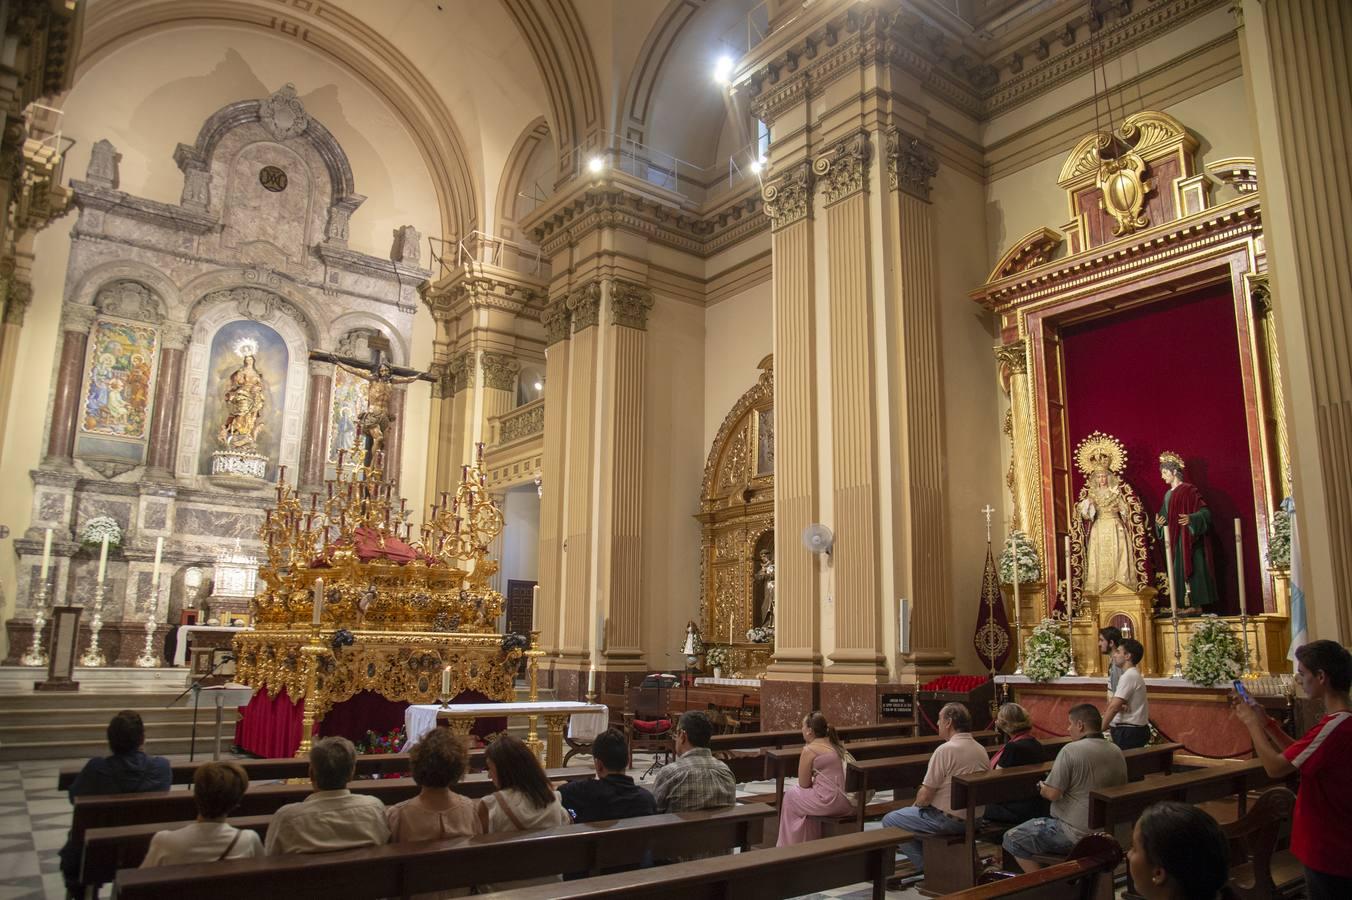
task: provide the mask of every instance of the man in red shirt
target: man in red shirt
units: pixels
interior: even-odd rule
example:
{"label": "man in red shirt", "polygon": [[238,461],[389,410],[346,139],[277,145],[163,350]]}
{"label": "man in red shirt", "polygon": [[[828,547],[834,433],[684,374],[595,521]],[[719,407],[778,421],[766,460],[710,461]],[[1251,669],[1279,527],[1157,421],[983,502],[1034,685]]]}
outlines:
{"label": "man in red shirt", "polygon": [[1352,820],[1352,768],[1346,764],[1352,757],[1352,700],[1348,697],[1352,681],[1352,654],[1334,641],[1322,640],[1303,645],[1296,651],[1297,674],[1308,697],[1323,701],[1326,715],[1302,738],[1294,742],[1258,707],[1232,697],[1233,711],[1250,733],[1255,753],[1270,776],[1278,779],[1299,772],[1300,782],[1293,819],[1291,850],[1305,867],[1308,896],[1314,900],[1352,897],[1352,831],[1345,826]]}

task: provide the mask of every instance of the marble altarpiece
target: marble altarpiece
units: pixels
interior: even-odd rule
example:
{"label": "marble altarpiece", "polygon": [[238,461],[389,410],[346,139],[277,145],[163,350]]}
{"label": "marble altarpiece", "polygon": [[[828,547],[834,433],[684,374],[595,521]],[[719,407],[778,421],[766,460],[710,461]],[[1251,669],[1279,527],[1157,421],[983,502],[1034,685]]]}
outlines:
{"label": "marble altarpiece", "polygon": [[[256,552],[267,488],[284,465],[291,480],[312,487],[332,475],[335,439],[351,409],[351,393],[340,379],[335,401],[333,364],[309,361],[311,350],[407,365],[418,285],[431,274],[419,266],[419,234],[410,225],[396,230],[389,259],[373,257],[348,248],[348,221],[362,203],[346,155],[331,133],[309,114],[289,84],[268,98],[231,103],[202,123],[195,143],[178,145],[173,157],[184,177],[180,203],[170,205],[119,191],[119,153],[106,139],[95,144],[85,178],[71,183],[78,214],[72,233],[58,356],[54,363],[44,459],[32,473],[35,491],[29,529],[15,545],[20,558],[16,613],[7,624],[11,664],[28,645],[45,528],[54,529],[51,595],[55,604],[91,602],[97,560],[78,541],[84,523],[98,515],[112,516],[123,530],[122,548],[110,559],[102,639],[111,665],[129,665],[140,649],[156,538],[164,537],[165,583],[156,613],[164,631],[177,624],[186,593],[183,574],[192,567],[209,568],[218,550],[238,540],[246,552]],[[211,459],[226,431],[251,433],[266,463],[262,479],[213,479]],[[386,448],[395,461],[402,436],[397,427]],[[391,405],[402,412],[402,390]],[[230,415],[245,417],[224,428]]]}
{"label": "marble altarpiece", "polygon": [[[1163,585],[1164,554],[1152,528],[1164,493],[1158,459],[1164,451],[1178,451],[1188,463],[1184,479],[1197,482],[1220,526],[1211,537],[1223,584],[1215,611],[1246,631],[1253,672],[1288,671],[1289,607],[1286,573],[1265,564],[1271,514],[1290,491],[1289,466],[1255,165],[1251,158],[1199,162],[1200,141],[1183,123],[1163,113],[1147,110],[1127,118],[1112,135],[1088,134],[1067,157],[1058,180],[1071,218],[1058,228],[1042,226],[1012,244],[973,298],[998,316],[999,340],[995,350],[1006,407],[1004,431],[1008,438],[1008,526],[1029,535],[1042,562],[1043,582],[1025,585],[1019,594],[1024,638],[1043,616],[1070,613],[1076,667],[1081,675],[1100,674],[1107,663],[1095,648],[1098,627],[1122,625],[1146,645],[1145,674],[1169,673],[1173,666],[1173,632],[1167,602],[1156,594]],[[1233,528],[1237,519],[1246,539],[1237,556]],[[1196,618],[1185,618],[1180,631],[1185,646]],[[1246,622],[1239,617],[1242,585]],[[1111,540],[1096,528],[1119,531]]]}

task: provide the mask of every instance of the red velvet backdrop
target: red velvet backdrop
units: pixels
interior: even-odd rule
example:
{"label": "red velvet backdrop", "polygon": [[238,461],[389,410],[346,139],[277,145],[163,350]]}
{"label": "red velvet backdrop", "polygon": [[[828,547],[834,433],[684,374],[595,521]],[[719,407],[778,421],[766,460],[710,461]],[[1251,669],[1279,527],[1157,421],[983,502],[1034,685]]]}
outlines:
{"label": "red velvet backdrop", "polygon": [[[1184,478],[1198,487],[1211,510],[1213,521],[1212,547],[1223,614],[1239,613],[1233,523],[1239,517],[1243,526],[1247,604],[1251,614],[1262,611],[1260,560],[1255,535],[1254,499],[1248,452],[1249,446],[1234,304],[1228,283],[1062,330],[1070,448],[1096,429],[1120,439],[1128,451],[1126,479],[1139,495],[1152,523],[1166,489],[1158,473],[1158,455],[1165,450],[1177,451],[1186,461]],[[1162,543],[1154,542],[1155,571],[1164,571]],[[1073,489],[1077,495],[1084,479],[1076,470]]]}

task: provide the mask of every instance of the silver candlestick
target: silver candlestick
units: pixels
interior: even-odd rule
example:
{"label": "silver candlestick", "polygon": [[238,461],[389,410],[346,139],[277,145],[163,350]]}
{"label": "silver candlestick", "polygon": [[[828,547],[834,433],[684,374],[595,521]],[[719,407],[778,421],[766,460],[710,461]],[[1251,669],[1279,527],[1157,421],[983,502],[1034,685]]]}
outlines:
{"label": "silver candlestick", "polygon": [[43,667],[48,666],[48,657],[42,645],[42,632],[46,622],[46,610],[49,592],[49,585],[45,579],[42,584],[37,598],[33,621],[33,633],[31,645],[20,661],[22,666]]}
{"label": "silver candlestick", "polygon": [[90,631],[91,635],[89,647],[80,658],[80,665],[86,667],[101,667],[106,665],[106,658],[99,644],[100,633],[102,626],[101,613],[105,592],[105,585],[101,580],[95,588],[94,599],[94,614],[90,624]]}
{"label": "silver candlestick", "polygon": [[160,657],[153,652],[153,640],[156,627],[156,616],[160,589],[158,577],[153,578],[146,616],[145,631],[145,643],[142,654],[136,659],[136,666],[144,668],[150,668],[159,667],[161,663]]}

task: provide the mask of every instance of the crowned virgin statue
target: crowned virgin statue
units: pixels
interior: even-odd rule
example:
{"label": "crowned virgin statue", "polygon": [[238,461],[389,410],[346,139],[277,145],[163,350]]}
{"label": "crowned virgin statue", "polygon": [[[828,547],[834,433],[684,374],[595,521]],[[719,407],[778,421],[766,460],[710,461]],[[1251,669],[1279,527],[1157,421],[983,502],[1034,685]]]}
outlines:
{"label": "crowned virgin statue", "polygon": [[1073,590],[1074,595],[1099,594],[1115,581],[1136,591],[1146,584],[1145,563],[1145,520],[1143,508],[1137,495],[1120,474],[1126,465],[1126,452],[1117,439],[1096,431],[1079,443],[1075,454],[1076,464],[1086,479],[1076,502],[1071,524],[1072,572],[1078,569],[1079,579]]}
{"label": "crowned virgin statue", "polygon": [[225,419],[217,435],[218,441],[225,449],[236,453],[253,454],[257,452],[257,441],[263,426],[263,413],[267,391],[262,376],[255,367],[256,359],[252,343],[241,347],[242,365],[229,376],[224,397]]}

